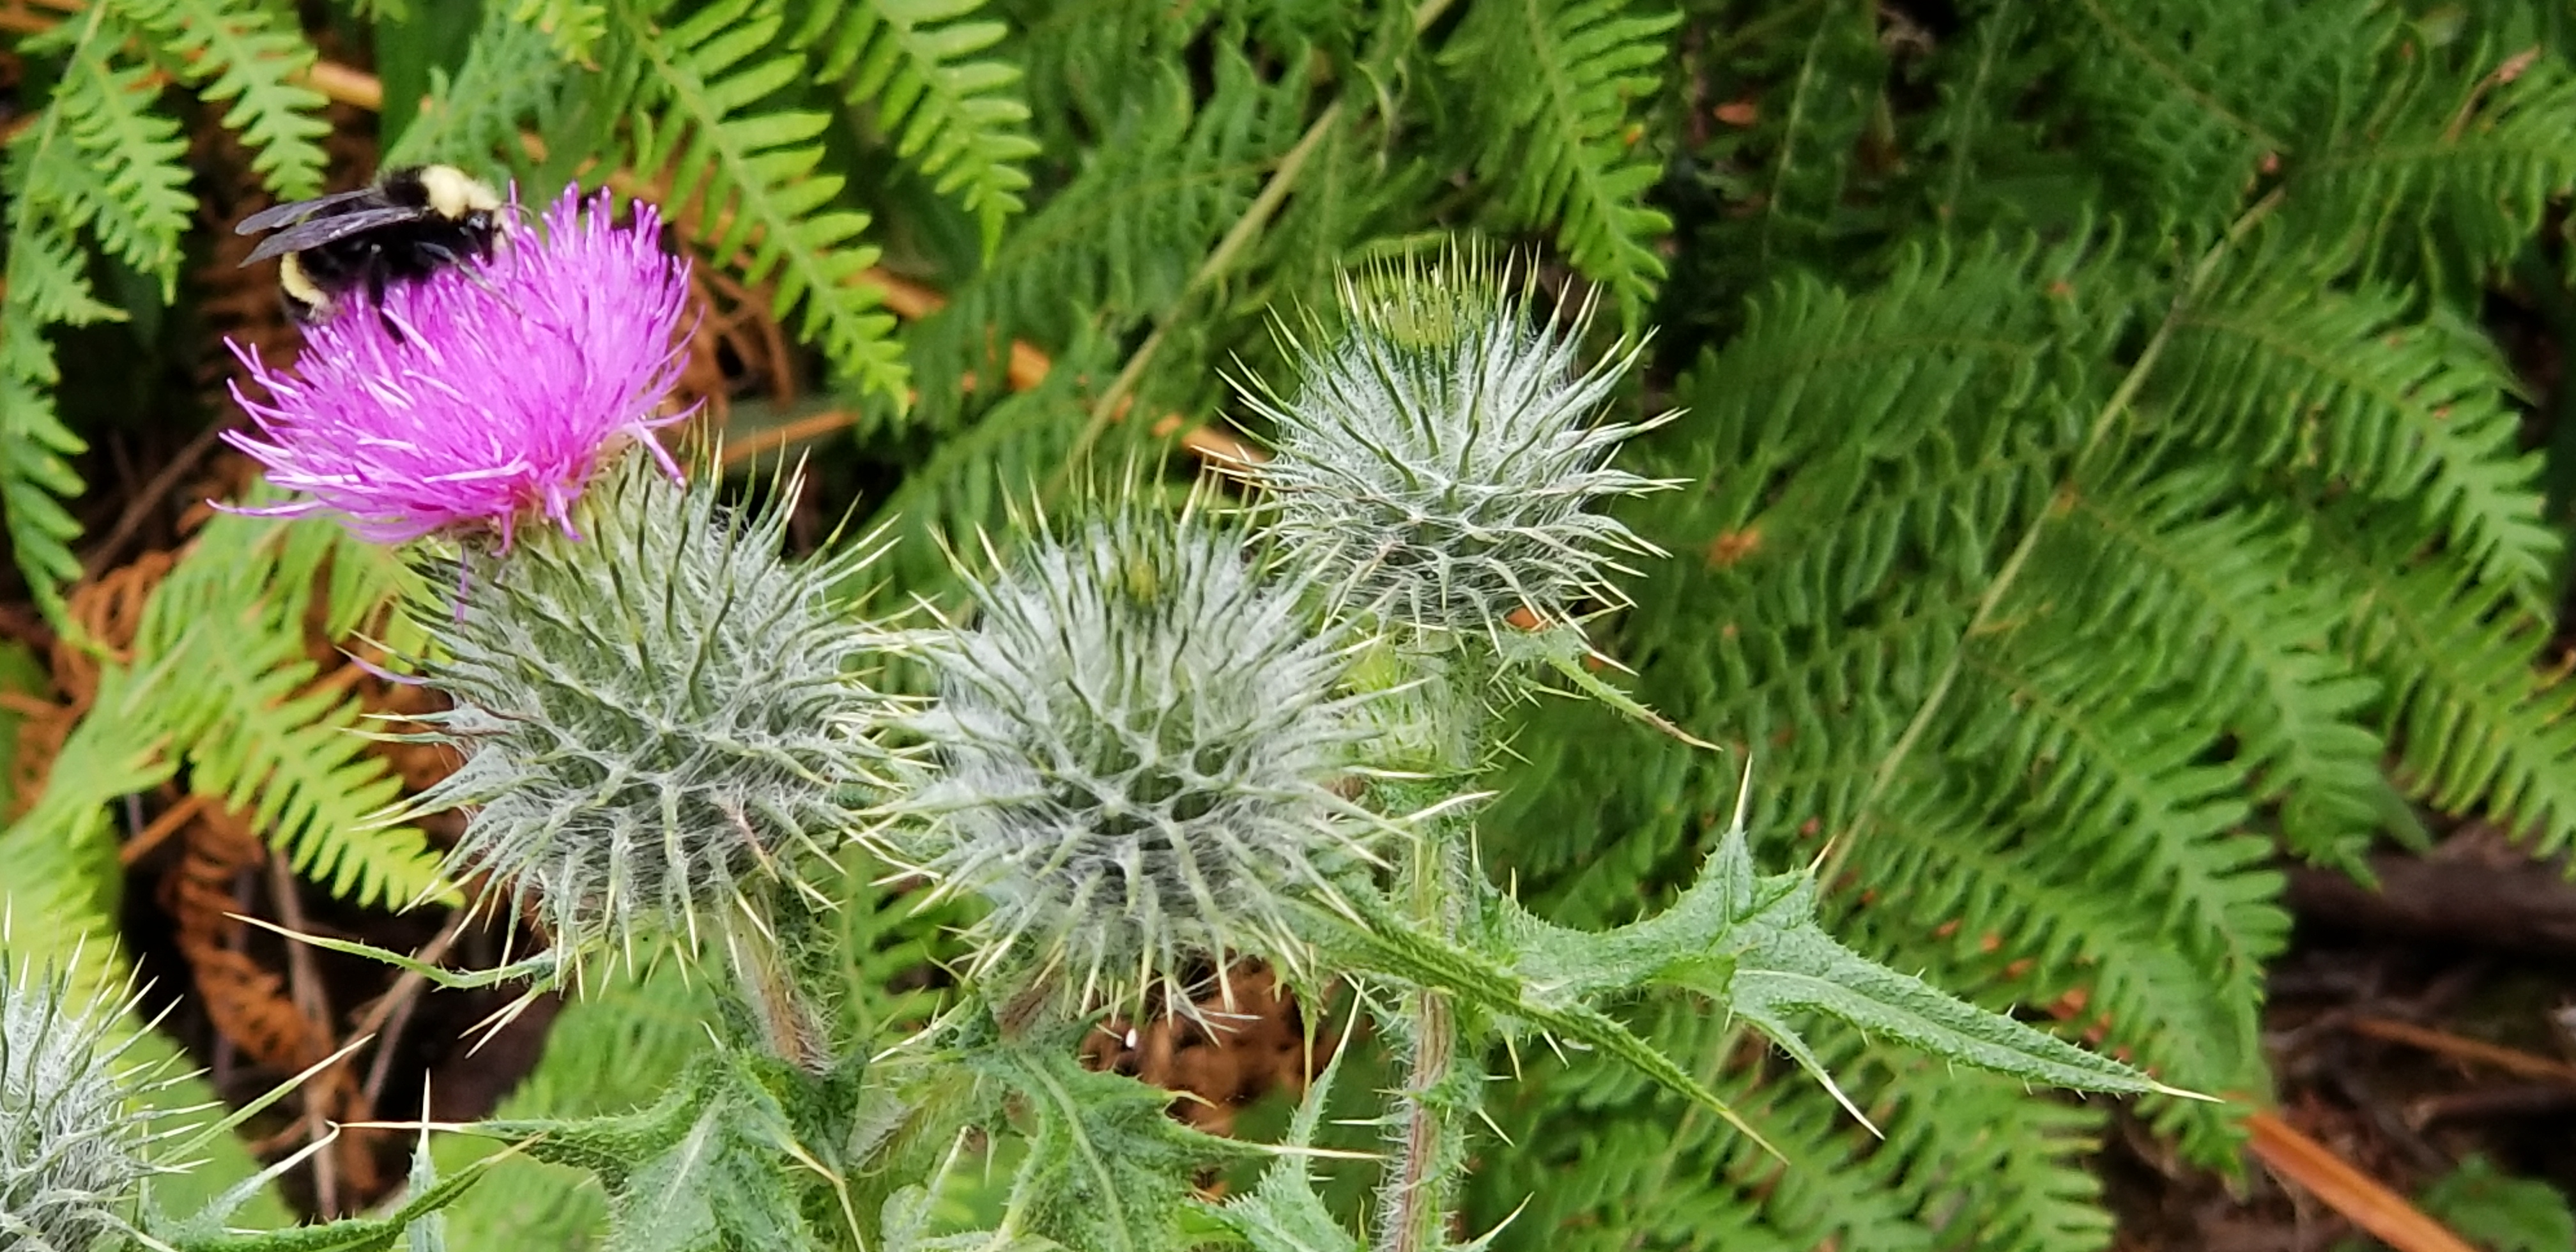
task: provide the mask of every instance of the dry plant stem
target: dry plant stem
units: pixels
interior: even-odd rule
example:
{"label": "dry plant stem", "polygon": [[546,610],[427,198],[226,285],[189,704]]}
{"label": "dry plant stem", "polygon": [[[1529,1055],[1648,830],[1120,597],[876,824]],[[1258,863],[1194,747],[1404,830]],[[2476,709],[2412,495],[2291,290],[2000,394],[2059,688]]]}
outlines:
{"label": "dry plant stem", "polygon": [[[312,1021],[326,1039],[332,1038],[329,1007],[309,945],[302,943],[286,944],[292,997],[299,1011]],[[267,857],[271,890],[282,923],[290,930],[308,934],[311,929],[302,909],[293,871],[284,858],[273,854]],[[336,1162],[332,1151],[324,1150],[311,1156],[317,1212],[328,1215],[340,1212]],[[302,1123],[307,1142],[320,1142],[331,1133],[328,1120],[309,1086],[301,1093]]]}
{"label": "dry plant stem", "polygon": [[2250,1151],[2268,1168],[2320,1200],[2346,1218],[2401,1252],[2475,1252],[2461,1237],[2315,1140],[2309,1138],[2269,1111],[2258,1111],[2248,1118]]}
{"label": "dry plant stem", "polygon": [[238,419],[236,415],[203,430],[173,456],[139,491],[135,492],[113,526],[84,562],[82,578],[92,580],[122,557],[124,550],[150,515],[180,484],[216,446],[222,433]]}
{"label": "dry plant stem", "polygon": [[[376,1036],[375,1052],[362,1088],[370,1109],[380,1101],[396,1045],[428,984],[427,977],[408,969],[399,976],[392,987],[371,1006],[353,1030],[353,1036]],[[413,955],[413,959],[425,965],[439,965],[472,917],[471,909],[457,908],[446,925]]]}
{"label": "dry plant stem", "polygon": [[2485,1065],[2522,1078],[2566,1088],[2576,1088],[2576,1066],[2547,1057],[2398,1020],[2376,1017],[2359,1017],[2348,1023],[2352,1033],[2422,1049],[2466,1064]]}
{"label": "dry plant stem", "polygon": [[118,850],[120,865],[130,868],[197,817],[207,803],[206,797],[190,792],[123,843]]}

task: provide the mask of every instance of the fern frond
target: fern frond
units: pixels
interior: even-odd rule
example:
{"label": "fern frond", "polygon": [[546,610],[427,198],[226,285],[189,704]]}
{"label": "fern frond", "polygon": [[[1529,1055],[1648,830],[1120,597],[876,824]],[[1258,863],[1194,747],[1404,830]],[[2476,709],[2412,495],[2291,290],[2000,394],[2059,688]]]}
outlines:
{"label": "fern frond", "polygon": [[2419,552],[2417,535],[2348,505],[2322,513],[2311,554],[2355,591],[2338,639],[2359,666],[2388,685],[2385,714],[2398,750],[2400,780],[2434,807],[2452,813],[2479,807],[2544,855],[2576,843],[2576,692],[2533,669],[2550,637],[2547,619],[2524,610],[2503,587],[2480,581],[2468,570]]}
{"label": "fern frond", "polygon": [[1018,67],[995,59],[971,59],[1001,40],[1006,28],[999,22],[961,20],[981,9],[984,0],[818,0],[790,45],[811,51],[823,80],[839,84],[851,104],[872,110],[881,129],[894,139],[896,155],[913,163],[944,194],[957,194],[979,222],[985,254],[993,253],[1007,220],[1021,211],[1030,179],[1022,166],[1040,151],[1025,129],[1030,110],[1010,89],[1021,79]]}
{"label": "fern frond", "polygon": [[[181,657],[192,689],[172,694],[162,715],[174,752],[185,754],[192,789],[249,810],[252,821],[301,873],[357,904],[404,903],[434,886],[436,862],[417,827],[384,825],[379,815],[398,797],[399,783],[352,729],[363,712],[355,698],[328,689],[306,690],[317,669],[306,652],[306,613],[324,565],[337,569],[342,551],[357,569],[389,570],[380,559],[371,565],[362,545],[329,522],[285,523],[227,514],[209,521],[145,606],[134,649],[138,663]],[[379,614],[397,587],[383,575],[362,594],[340,587],[341,598],[370,600]]]}
{"label": "fern frond", "polygon": [[[84,486],[68,460],[87,445],[62,421],[54,401],[60,372],[47,334],[50,326],[87,324],[123,318],[123,311],[98,300],[87,278],[76,232],[96,211],[80,198],[80,188],[94,173],[81,167],[59,98],[9,140],[0,185],[8,193],[5,292],[0,292],[0,501],[14,559],[48,618],[60,618],[60,587],[79,574],[80,562],[69,546],[80,526],[62,504]],[[59,26],[48,40],[67,41],[73,58],[90,55],[106,22],[103,10],[93,10],[86,18]]]}
{"label": "fern frond", "polygon": [[14,319],[11,333],[0,341],[0,361],[9,377],[32,380],[49,387],[55,381],[50,350],[43,345],[42,328],[55,325],[86,325],[126,319],[126,312],[99,300],[86,274],[76,235],[77,223],[66,219],[58,203],[37,193],[56,184],[38,181],[53,161],[39,153],[50,118],[19,136],[9,149],[4,183],[10,195],[6,295]]}
{"label": "fern frond", "polygon": [[[2236,480],[2184,489],[2138,469],[2157,488],[2134,499],[2075,472],[2109,393],[2142,273],[2081,243],[2052,253],[1987,245],[1907,251],[1885,283],[1861,296],[1794,279],[1753,309],[1741,333],[1687,375],[1677,393],[1690,415],[1640,443],[1639,470],[1699,478],[1702,489],[1647,499],[1631,512],[1641,531],[1681,555],[1642,581],[1610,651],[1639,670],[1638,689],[1701,737],[1746,744],[1763,764],[1756,804],[1770,828],[1833,834],[1876,905],[1845,911],[1841,922],[1955,989],[1993,980],[2004,961],[2029,961],[2025,987],[2083,993],[2111,1019],[2114,1040],[2173,1081],[2205,1089],[2258,1090],[2265,1081],[2255,1031],[2261,964],[2284,940],[2268,841],[2241,833],[2254,795],[2311,794],[2337,837],[2366,820],[2373,739],[2352,724],[2370,687],[2318,654],[2331,608],[2269,586],[2296,533],[2275,523],[2251,536],[2189,528]],[[1689,815],[1726,811],[1735,774],[1649,741],[1575,713],[1553,713],[1515,740],[1539,786],[1508,791],[1493,811],[1496,827],[1617,831],[1614,839],[1510,839],[1515,866],[1543,881],[1542,898],[1585,921],[1635,908],[1637,885],[1673,882],[1696,838]],[[2167,1104],[2156,1112],[2201,1157],[2232,1150],[2222,1117]],[[2044,539],[1985,629],[1970,631],[2014,541],[2037,526]],[[2154,576],[2157,560],[2188,567],[2204,548],[2253,537],[2266,545],[2230,564]],[[2230,620],[2243,634],[2212,675],[2194,637]],[[1957,932],[1994,946],[1995,958],[1960,962],[1923,936]],[[2258,742],[2218,752],[2231,729]],[[2326,737],[2290,746],[2281,736],[2311,730]],[[2281,689],[2230,687],[2229,673]],[[2115,619],[2122,649],[2100,648]]]}
{"label": "fern frond", "polygon": [[[93,805],[60,821],[61,812],[32,810],[0,832],[0,855],[10,867],[5,886],[0,886],[0,909],[11,913],[12,955],[40,960],[65,960],[85,934],[103,951],[107,945],[96,941],[113,931],[114,903],[121,875],[107,809]],[[71,756],[71,788],[93,794],[132,774],[112,772],[114,766],[86,754],[96,745],[66,742],[63,751]]]}
{"label": "fern frond", "polygon": [[2363,724],[2381,688],[2331,648],[2344,607],[2339,588],[2304,567],[2305,528],[2268,509],[2227,509],[2222,492],[2152,483],[2135,487],[2071,492],[2066,534],[2041,561],[2090,571],[2064,585],[2063,600],[2087,606],[2085,619],[2121,633],[2132,646],[2165,649],[2182,663],[2166,667],[2168,677],[2191,684],[2190,701],[2204,719],[2235,736],[2234,753],[2261,797],[2277,804],[2282,835],[2300,855],[2358,868],[2362,849],[2394,793],[2379,767],[2386,745]]}
{"label": "fern frond", "polygon": [[1078,322],[1114,334],[1180,299],[1201,263],[1252,202],[1266,165],[1294,145],[1308,92],[1303,82],[1267,84],[1238,48],[1216,47],[1212,94],[1202,103],[1178,66],[1140,63],[1120,88],[1135,105],[1117,118],[1084,169],[1013,230],[979,273],[953,291],[945,308],[913,325],[908,336],[921,369],[920,413],[927,422],[953,421],[960,378],[999,378],[1002,350],[1013,338],[1057,346],[1076,339]]}
{"label": "fern frond", "polygon": [[[2197,976],[2190,995],[2235,1018],[2233,1029],[2178,1047],[2135,1035],[2147,1020],[2126,1019],[2119,1035],[2153,1065],[2186,1050],[2195,1065],[2158,1064],[2159,1070],[2192,1089],[2243,1090],[2264,1080],[2254,1014],[2261,1001],[2263,965],[2286,944],[2289,917],[2274,902],[2281,888],[2269,840],[2243,831],[2248,811],[2241,763],[2205,764],[2218,734],[2202,708],[2159,682],[2168,661],[2144,647],[2109,656],[2069,640],[2058,646],[1971,648],[1969,662],[1984,689],[1953,698],[1964,709],[1958,730],[1945,735],[1944,770],[1984,791],[1978,826],[2017,833],[2045,848],[2030,869],[2130,893],[2126,908],[2150,933],[2149,943],[2182,955]],[[2006,946],[2027,953],[2020,936],[2006,933]]]}
{"label": "fern frond", "polygon": [[182,237],[192,225],[196,201],[188,189],[187,144],[177,119],[157,108],[159,88],[150,65],[118,65],[111,58],[126,29],[113,21],[101,24],[98,38],[81,40],[69,53],[48,117],[58,117],[67,142],[38,143],[31,155],[24,195],[60,204],[66,227],[90,229],[110,252],[160,282],[164,302],[174,297]]}
{"label": "fern frond", "polygon": [[2473,42],[2463,57],[2435,57],[2403,34],[2386,40],[2367,89],[2345,92],[2308,151],[2289,163],[2284,180],[2292,222],[2309,235],[2357,243],[2365,275],[2422,276],[2432,294],[2456,297],[2500,268],[2536,235],[2552,202],[2576,188],[2576,71],[2532,46]]}
{"label": "fern frond", "polygon": [[608,35],[611,20],[608,5],[600,0],[517,0],[511,20],[546,36],[562,60],[577,64],[590,65],[597,45]]}
{"label": "fern frond", "polygon": [[[364,740],[349,730],[361,713],[356,700],[331,690],[305,690],[316,670],[306,651],[306,611],[316,589],[315,573],[336,549],[361,546],[328,522],[293,525],[233,515],[212,518],[145,603],[128,662],[103,667],[92,710],[74,731],[35,809],[18,825],[41,835],[69,838],[97,819],[109,800],[166,782],[186,762],[192,788],[250,808],[255,823],[295,866],[356,903],[405,902],[433,886],[435,861],[416,827],[384,827],[377,819],[399,787],[381,760],[360,755]],[[388,582],[375,589],[378,612],[393,590]]]}
{"label": "fern frond", "polygon": [[116,798],[147,789],[167,779],[173,771],[162,752],[165,736],[155,717],[155,686],[169,682],[173,667],[139,671],[103,666],[90,710],[65,739],[33,804],[0,835],[0,850],[10,868],[8,893],[22,910],[38,907],[55,924],[35,929],[35,936],[60,943],[65,951],[85,931],[110,929],[108,905],[120,880],[107,805]]}
{"label": "fern frond", "polygon": [[2067,55],[2062,71],[2086,138],[2085,153],[2111,170],[2113,203],[2151,206],[2195,245],[2210,239],[2239,209],[2269,160],[2296,151],[2312,114],[2347,86],[2338,80],[2352,63],[2386,38],[2390,25],[2370,0],[2344,0],[2279,7],[2238,4],[2228,0],[2180,0],[2150,5],[2121,4],[2116,0],[2077,0],[2069,4],[2032,6],[2043,19],[2042,31]]}
{"label": "fern frond", "polygon": [[[60,588],[80,575],[81,563],[69,545],[82,528],[61,502],[77,496],[83,485],[67,460],[88,446],[60,421],[51,390],[53,363],[41,321],[21,313],[13,281],[8,304],[0,310],[0,334],[18,342],[2,353],[12,366],[40,365],[42,372],[32,379],[13,369],[0,378],[0,504],[15,560],[50,617],[60,606]],[[12,252],[10,269],[14,278],[22,254]]]}
{"label": "fern frond", "polygon": [[1642,193],[1659,178],[1659,166],[1629,114],[1633,103],[1653,95],[1678,13],[1614,0],[1513,0],[1474,6],[1438,58],[1455,78],[1460,98],[1487,112],[1477,124],[1476,176],[1496,193],[1505,219],[1521,227],[1555,224],[1560,245],[1582,273],[1614,290],[1632,323],[1666,272],[1655,242],[1672,227],[1669,217],[1646,203]]}
{"label": "fern frond", "polygon": [[[2548,278],[2533,247],[2576,178],[2576,28],[2500,2],[2430,17],[2374,0],[2250,6],[2223,0],[1972,5],[1920,42],[1879,10],[1804,7],[1740,29],[1720,21],[1679,41],[1691,92],[1663,101],[1686,148],[1662,188],[1686,225],[1663,328],[1713,342],[1675,388],[1686,417],[1638,442],[1628,468],[1692,483],[1625,511],[1637,532],[1677,554],[1630,587],[1636,604],[1597,636],[1644,699],[1700,737],[1746,748],[1762,781],[1752,798],[1777,860],[1829,857],[1831,928],[1847,943],[1992,1007],[2032,1003],[2178,1085],[2258,1100],[2270,1080],[2259,1043],[2262,965],[2285,943],[2277,849],[2345,865],[2413,799],[2494,816],[2546,851],[2576,844],[2576,690],[2540,671],[2562,553],[2541,501],[2513,370],[2476,322],[2494,274]],[[2108,1236],[2075,1169],[1975,1155],[2031,1133],[1970,1112],[1980,1136],[1896,1131],[1875,1151],[1850,1128],[1796,1084],[1716,1083],[1801,1165],[1774,1178],[1616,1082],[1565,1077],[1526,1094],[1513,1150],[1489,1158],[1524,1187],[1483,1193],[1485,1220],[1540,1192],[1504,1241],[1554,1249],[1612,1241],[1774,1246],[2094,1248]],[[1578,923],[1621,922],[1677,882],[1735,799],[1739,773],[1589,708],[1543,707],[1523,724],[1479,833],[1540,909]],[[2239,1132],[2224,1111],[2149,1100],[2140,1109],[2195,1160],[2231,1159]],[[1959,1075],[1896,1077],[1844,1050],[1873,1118]],[[1716,1031],[1675,1028],[1658,1041],[1720,1075],[1745,1063]],[[2067,245],[2000,249],[1964,232],[1997,224]],[[1496,20],[1480,5],[1452,44]]]}
{"label": "fern frond", "polygon": [[[1082,153],[1087,160],[1099,160],[1119,153],[1107,139],[1133,111],[1164,108],[1164,67],[1175,64],[1193,44],[1203,41],[1218,49],[1238,46],[1233,39],[1207,39],[1212,25],[1226,16],[1218,5],[1173,6],[1154,0],[1101,0],[1097,3],[1043,6],[1023,16],[1017,45],[1027,76],[1024,84],[1032,114],[1030,122],[1045,153]],[[1116,72],[1101,73],[1101,66],[1116,66]]]}
{"label": "fern frond", "polygon": [[690,206],[697,239],[711,257],[738,267],[747,281],[776,283],[775,315],[783,319],[801,305],[803,332],[817,339],[836,367],[864,387],[902,403],[906,395],[907,370],[879,289],[859,278],[880,254],[860,240],[870,221],[864,213],[833,207],[844,180],[822,168],[827,113],[790,110],[762,112],[756,106],[806,73],[801,57],[767,51],[784,21],[775,0],[718,0],[666,32],[655,25],[647,0],[619,0],[611,6],[612,36],[650,69],[649,106],[634,118],[635,167],[670,180],[670,206]]}
{"label": "fern frond", "polygon": [[569,71],[546,33],[514,19],[502,4],[486,6],[483,18],[453,76],[440,67],[430,69],[432,106],[421,111],[384,152],[383,166],[484,161],[498,152],[513,160],[521,155],[516,139],[520,124],[558,94]]}
{"label": "fern frond", "polygon": [[384,824],[378,816],[400,797],[400,785],[380,760],[363,754],[367,741],[351,730],[363,712],[356,702],[326,691],[295,695],[314,675],[299,651],[297,660],[224,652],[218,669],[200,672],[199,681],[234,694],[231,701],[203,723],[178,728],[188,736],[191,790],[221,797],[269,836],[299,875],[360,906],[401,906],[434,886],[436,860],[417,827]]}
{"label": "fern frond", "polygon": [[2154,379],[2177,423],[2224,454],[2321,475],[2333,485],[2423,513],[2423,534],[2440,534],[2487,579],[2534,609],[2543,601],[2563,543],[2540,516],[2539,456],[2516,453],[2521,418],[2503,403],[2516,384],[2491,342],[2448,318],[2421,322],[2391,293],[2329,289],[2297,255],[2276,249],[2254,254],[2242,278],[2191,304],[2179,319]]}
{"label": "fern frond", "polygon": [[[2049,306],[2031,292],[2109,287],[2117,280],[2079,258],[1990,244],[1909,250],[1884,285],[1862,296],[1794,277],[1754,304],[1740,333],[1685,374],[1674,395],[1688,415],[1637,448],[1639,472],[1695,476],[1702,489],[1647,497],[1628,511],[1637,527],[1677,554],[1634,585],[1615,654],[1643,674],[1640,689],[1703,738],[1757,744],[1764,755],[1757,829],[1850,824],[1876,752],[1886,751],[1963,632],[1982,586],[1975,568],[1918,576],[1925,561],[1970,562],[2003,530],[2043,509],[2078,435],[2063,419],[2069,364]],[[1578,741],[1535,732],[1515,744],[1550,786],[1511,789],[1496,802],[1511,824],[1551,830],[1596,821],[1629,833],[1608,849],[1532,839],[1514,847],[1520,868],[1610,910],[1634,907],[1633,882],[1608,865],[1638,870],[1677,851],[1626,852],[1624,844],[1671,827],[1656,815],[1722,807],[1731,789],[1681,754],[1650,748],[1616,794],[1594,789]],[[1580,910],[1565,920],[1588,926],[1619,917]],[[1545,753],[1576,753],[1559,768]]]}
{"label": "fern frond", "polygon": [[253,150],[252,167],[280,201],[307,198],[320,193],[326,157],[319,140],[330,132],[322,113],[326,98],[301,81],[316,61],[315,51],[287,10],[259,4],[225,4],[217,0],[131,0],[118,6],[154,37],[183,80],[197,86],[205,99],[230,105],[221,123],[240,134]]}

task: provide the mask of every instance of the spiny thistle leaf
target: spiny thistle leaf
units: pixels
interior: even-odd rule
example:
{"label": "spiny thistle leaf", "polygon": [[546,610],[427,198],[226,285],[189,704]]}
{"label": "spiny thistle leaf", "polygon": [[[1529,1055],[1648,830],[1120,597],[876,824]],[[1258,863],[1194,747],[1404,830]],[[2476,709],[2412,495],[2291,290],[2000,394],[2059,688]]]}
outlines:
{"label": "spiny thistle leaf", "polygon": [[1511,963],[1511,953],[1497,954],[1443,936],[1396,912],[1382,897],[1354,892],[1352,898],[1361,920],[1356,926],[1337,916],[1310,914],[1308,920],[1322,944],[1347,973],[1369,975],[1445,992],[1462,1004],[1492,1017],[1505,1031],[1535,1031],[1582,1044],[1626,1065],[1648,1081],[1717,1116],[1758,1143],[1760,1135],[1701,1079],[1617,1020],[1558,983],[1526,975]]}
{"label": "spiny thistle leaf", "polygon": [[883,1252],[1066,1252],[1063,1244],[1024,1232],[976,1230],[937,1235],[928,1234],[939,1206],[927,1188],[915,1186],[898,1190],[883,1206],[882,1243]]}
{"label": "spiny thistle leaf", "polygon": [[1190,1202],[1190,1177],[1201,1169],[1253,1155],[1257,1149],[1191,1129],[1169,1115],[1171,1093],[1124,1076],[1087,1071],[1076,1062],[1070,1048],[1003,1047],[978,1058],[977,1066],[1024,1097],[1036,1125],[1010,1197],[1008,1224],[1087,1252],[1178,1252],[1197,1243],[1183,1238],[1176,1219]]}
{"label": "spiny thistle leaf", "polygon": [[1259,1252],[1358,1252],[1363,1242],[1337,1219],[1315,1188],[1316,1179],[1303,1150],[1314,1148],[1326,1105],[1351,1047],[1337,1047],[1321,1073],[1316,1074],[1281,1143],[1287,1151],[1268,1167],[1254,1187],[1219,1204],[1201,1199],[1198,1206]]}
{"label": "spiny thistle leaf", "polygon": [[[2084,1090],[2185,1095],[2117,1062],[1957,999],[1845,949],[1818,925],[1816,883],[1806,874],[1759,875],[1750,853],[1741,799],[1735,817],[1695,883],[1672,907],[1652,918],[1600,933],[1572,931],[1542,922],[1499,894],[1491,901],[1504,940],[1517,949],[1516,964],[1533,992],[1552,1002],[1574,1003],[1654,985],[1676,986],[1702,993],[1763,1031],[1842,1100],[1842,1093],[1783,1013],[1812,1008],[1949,1059],[2039,1082]],[[1845,1099],[1846,1108],[1867,1124],[1860,1110]]]}
{"label": "spiny thistle leaf", "polygon": [[780,1089],[766,1062],[746,1053],[720,1050],[695,1058],[656,1105],[634,1113],[573,1119],[534,1119],[482,1122],[473,1132],[512,1140],[534,1159],[591,1171],[609,1196],[612,1229],[607,1246],[622,1252],[719,1252],[724,1249],[825,1247],[803,1211],[807,1191],[825,1181],[808,1170],[810,1156],[799,1141],[797,1099],[806,1092]]}

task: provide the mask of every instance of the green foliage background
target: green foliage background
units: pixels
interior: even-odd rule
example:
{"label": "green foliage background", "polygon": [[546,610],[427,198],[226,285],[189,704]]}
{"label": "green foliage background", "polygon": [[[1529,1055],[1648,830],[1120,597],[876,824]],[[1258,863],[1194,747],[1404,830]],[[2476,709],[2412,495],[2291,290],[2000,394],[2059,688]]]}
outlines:
{"label": "green foliage background", "polygon": [[[2508,0],[1421,1],[1221,0],[352,0],[326,8],[338,46],[371,48],[386,88],[385,158],[506,170],[530,200],[625,169],[686,208],[695,257],[768,286],[826,388],[862,420],[817,456],[897,538],[880,603],[947,589],[940,539],[999,525],[1013,493],[1072,491],[1071,462],[1179,453],[1147,414],[1232,415],[1226,373],[1276,370],[1266,311],[1326,303],[1337,268],[1471,234],[1522,245],[1657,342],[1635,411],[1687,409],[1626,464],[1686,482],[1628,518],[1669,550],[1597,636],[1644,697],[1696,733],[1749,752],[1768,859],[1825,858],[1838,936],[1989,1006],[2081,1006],[2062,1022],[2183,1086],[2262,1102],[2261,971],[2284,940],[2277,858],[2347,866],[2418,807],[2490,813],[2545,851],[2576,834],[2576,722],[2538,668],[2561,591],[2566,457],[2522,450],[2529,401],[2481,315],[2499,294],[2566,342],[2570,310],[2560,206],[2576,178],[2576,5]],[[1788,1154],[1785,1167],[1624,1071],[1526,1056],[1481,1159],[1476,1212],[1512,1247],[2101,1249],[2110,1231],[2083,1159],[2109,1114],[1819,1028],[1818,1049],[1889,1137],[1877,1142],[1725,1022],[1678,1004],[1639,1015]],[[325,166],[311,32],[275,0],[96,0],[14,43],[28,68],[5,165],[7,282],[0,308],[0,506],[16,568],[49,614],[80,567],[81,452],[112,423],[219,421],[173,395],[114,396],[82,376],[112,352],[183,358],[196,214],[187,125],[210,116],[240,136],[278,197],[316,192]],[[347,746],[352,706],[306,697],[300,629],[317,584],[344,628],[395,594],[392,567],[328,528],[224,518],[202,531],[32,808],[0,835],[14,907],[68,938],[113,916],[112,800],[185,769],[248,802],[299,868],[353,900],[406,897],[427,881],[418,832],[359,832],[391,782]],[[1735,766],[1575,703],[1528,707],[1482,846],[1543,916],[1593,926],[1648,911],[1682,882],[1731,802]],[[610,993],[568,1015],[515,1116],[616,1106],[693,1046],[653,996]],[[2194,1160],[2228,1160],[2234,1110],[2147,1102],[2149,1120]],[[863,990],[920,960],[933,927],[886,917],[850,977]],[[944,292],[939,313],[899,325],[866,271],[880,264]],[[459,1229],[517,1229],[531,1190],[495,1180],[469,1195]],[[1018,338],[1053,356],[1043,384],[1011,393],[999,347]]]}

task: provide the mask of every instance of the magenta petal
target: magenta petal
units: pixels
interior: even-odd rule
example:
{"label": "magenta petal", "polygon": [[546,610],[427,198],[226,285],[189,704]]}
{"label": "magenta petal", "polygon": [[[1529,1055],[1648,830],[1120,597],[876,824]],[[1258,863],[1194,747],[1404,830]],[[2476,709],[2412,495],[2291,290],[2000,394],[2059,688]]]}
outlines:
{"label": "magenta petal", "polygon": [[687,263],[661,250],[658,212],[638,201],[629,226],[614,225],[607,193],[586,201],[569,189],[544,216],[542,232],[514,230],[489,262],[388,289],[380,309],[356,298],[331,322],[306,330],[306,347],[290,372],[272,368],[239,344],[226,344],[272,398],[255,404],[234,393],[256,432],[226,432],[226,441],[263,464],[272,483],[310,497],[256,511],[276,516],[330,509],[370,541],[397,542],[455,527],[494,527],[509,535],[520,512],[535,510],[569,530],[569,508],[599,468],[629,438],[651,446],[666,470],[675,470],[650,433],[689,415],[657,413],[681,366],[680,333],[688,292]]}

